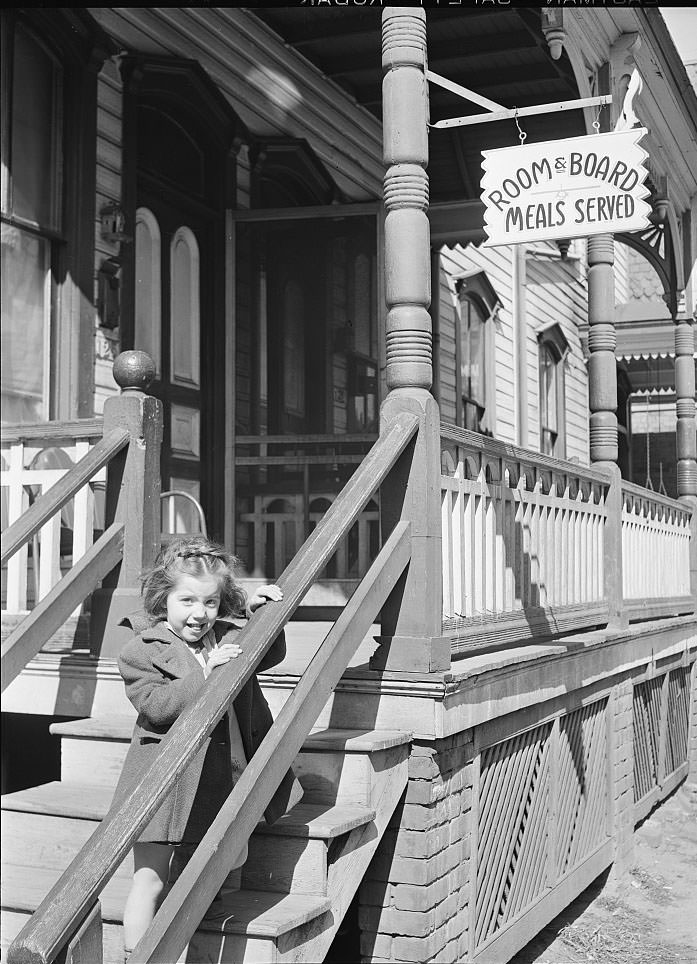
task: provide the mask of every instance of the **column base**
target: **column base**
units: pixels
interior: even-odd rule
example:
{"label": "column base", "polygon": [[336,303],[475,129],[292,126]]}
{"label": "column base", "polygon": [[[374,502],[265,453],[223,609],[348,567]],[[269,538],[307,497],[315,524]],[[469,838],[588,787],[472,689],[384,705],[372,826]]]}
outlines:
{"label": "column base", "polygon": [[371,658],[369,665],[371,670],[402,672],[425,673],[448,671],[451,665],[451,643],[449,637],[399,636],[376,636],[379,646]]}

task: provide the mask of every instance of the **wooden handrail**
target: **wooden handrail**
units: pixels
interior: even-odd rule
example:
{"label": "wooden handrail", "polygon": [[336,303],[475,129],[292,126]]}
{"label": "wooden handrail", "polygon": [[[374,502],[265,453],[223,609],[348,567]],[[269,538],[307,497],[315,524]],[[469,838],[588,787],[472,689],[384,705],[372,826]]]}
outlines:
{"label": "wooden handrail", "polygon": [[58,511],[75,495],[77,491],[114,457],[123,448],[129,443],[129,432],[124,429],[115,429],[102,439],[60,479],[49,490],[42,494],[26,512],[5,530],[0,558],[0,564],[4,564],[14,554]]}
{"label": "wooden handrail", "polygon": [[446,422],[441,422],[441,439],[461,445],[469,449],[489,455],[530,464],[544,471],[568,474],[590,482],[597,483],[607,486],[611,482],[608,474],[602,470],[551,457],[535,451],[526,449],[467,430]]}
{"label": "wooden handrail", "polygon": [[15,629],[2,644],[0,661],[2,676],[2,691],[13,681],[47,641],[60,627],[75,609],[97,586],[101,580],[121,559],[124,536],[124,524],[120,522],[111,525],[35,608]]}
{"label": "wooden handrail", "polygon": [[686,502],[682,502],[649,489],[622,479],[621,487],[623,495],[630,495],[651,501],[660,506],[684,512],[690,517],[692,514],[692,506]]}
{"label": "wooden handrail", "polygon": [[143,829],[160,805],[175,781],[202,746],[228,706],[254,672],[261,659],[290,618],[314,581],[349,530],[372,495],[384,480],[418,429],[420,417],[404,412],[392,421],[278,580],[285,593],[281,602],[265,606],[240,633],[238,639],[243,655],[215,671],[195,701],[171,728],[153,765],[113,813],[108,814],[18,935],[8,952],[8,964],[50,964],[61,950]]}
{"label": "wooden handrail", "polygon": [[202,841],[171,890],[146,935],[133,951],[133,961],[176,961],[196,929],[234,862],[252,833],[324,706],[341,678],[357,648],[365,637],[387,597],[408,564],[411,553],[410,522],[399,522],[364,578],[321,645]]}
{"label": "wooden handrail", "polygon": [[101,436],[103,432],[103,421],[101,417],[69,421],[58,421],[2,425],[2,444],[22,441],[40,440],[73,439],[81,439]]}

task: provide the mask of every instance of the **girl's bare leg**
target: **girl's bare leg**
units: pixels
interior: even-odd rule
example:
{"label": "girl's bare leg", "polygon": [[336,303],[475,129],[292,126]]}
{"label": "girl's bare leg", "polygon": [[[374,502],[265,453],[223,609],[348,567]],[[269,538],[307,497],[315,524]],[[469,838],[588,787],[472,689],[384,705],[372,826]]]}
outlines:
{"label": "girl's bare leg", "polygon": [[135,843],[134,848],[134,873],[132,885],[125,905],[123,925],[124,943],[127,954],[133,949],[151,924],[156,912],[167,881],[173,848],[167,844],[151,843]]}

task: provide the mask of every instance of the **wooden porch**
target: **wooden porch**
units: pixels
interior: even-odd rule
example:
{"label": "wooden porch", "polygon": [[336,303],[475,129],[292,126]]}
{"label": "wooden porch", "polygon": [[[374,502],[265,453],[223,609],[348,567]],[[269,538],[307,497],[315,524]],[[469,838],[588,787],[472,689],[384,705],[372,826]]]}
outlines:
{"label": "wooden porch", "polygon": [[[450,940],[452,960],[505,961],[612,862],[620,870],[629,858],[633,825],[685,777],[688,769],[697,639],[697,620],[690,578],[693,524],[690,506],[629,485],[603,470],[565,463],[439,423],[429,402],[427,415],[387,405],[383,431],[283,573],[284,602],[247,629],[246,674],[284,622],[289,640],[289,657],[261,680],[279,728],[249,775],[264,787],[233,795],[221,830],[183,870],[141,960],[199,959],[215,952],[223,960],[295,960],[295,951],[325,955],[343,915],[359,913],[362,956],[374,962],[417,939],[390,903],[418,884],[427,900],[445,873],[456,890],[460,931]],[[121,813],[105,814],[134,719],[114,667],[110,609],[117,614],[138,598],[133,580],[147,535],[160,537],[161,510],[157,493],[158,406],[136,389],[126,363],[117,375],[125,391],[108,406],[104,423],[62,425],[42,439],[38,427],[10,433],[3,480],[11,507],[27,503],[29,485],[45,487],[6,533],[7,601],[21,600],[25,613],[2,613],[11,630],[2,647],[6,706],[88,718],[51,728],[63,743],[62,781],[6,796],[3,805],[20,838],[35,839],[30,821],[75,821],[77,792],[89,812],[88,839],[64,878],[57,867],[42,874],[50,893],[17,938],[17,954],[37,928],[56,935],[36,959],[50,961],[66,939],[76,953],[96,953],[98,931],[106,935],[104,961],[119,960],[119,910],[130,842],[225,707],[240,678],[222,683],[183,719],[157,766]],[[290,855],[286,879],[263,898],[251,863],[222,928],[209,919],[183,926],[179,909],[195,894],[203,918],[241,838],[227,829],[244,821],[254,863],[272,852],[253,828],[273,785],[279,753],[299,767],[308,799],[291,835],[308,833],[322,814],[327,833],[346,837],[323,884],[296,875]],[[375,499],[381,499],[382,545],[340,610],[337,621],[305,621],[302,603]],[[345,790],[360,738],[388,780],[367,790],[360,815]],[[424,549],[443,585],[441,605],[428,638],[405,633],[405,611],[421,622],[437,614],[427,603],[434,570],[412,569]],[[38,477],[34,468],[36,448],[58,442],[66,453],[87,449],[73,468]],[[419,954],[435,954],[444,932],[455,927],[434,895],[433,928],[419,936]],[[318,796],[328,765],[345,774],[328,797]],[[28,917],[22,898],[5,925],[10,938]],[[5,878],[21,894],[20,855],[12,853]],[[350,808],[352,824],[329,826],[330,808]],[[398,505],[392,487],[405,481],[420,492]],[[88,619],[78,603],[101,584]],[[62,517],[72,519],[72,540],[58,537]],[[37,600],[31,598],[34,558],[39,558]],[[334,746],[334,763],[317,755],[318,746]],[[95,786],[93,761],[110,761]],[[28,860],[44,860],[37,836]],[[338,872],[353,846],[362,856]],[[418,578],[418,593],[405,595],[408,577]],[[436,498],[427,498],[424,477],[433,479]],[[105,485],[104,516],[94,510]],[[58,922],[67,907],[77,925]],[[93,615],[108,598],[107,618]],[[106,575],[120,557],[117,580]],[[453,818],[458,832],[442,837]],[[106,625],[103,647],[94,631]]]}
{"label": "wooden porch", "polygon": [[[215,674],[205,692],[174,725],[155,764],[120,807],[110,810],[111,794],[133,720],[115,669],[120,616],[138,606],[140,572],[152,559],[162,537],[158,463],[162,434],[162,407],[146,392],[152,363],[141,353],[123,352],[114,367],[121,394],[107,400],[103,422],[12,430],[3,467],[9,517],[2,550],[10,631],[3,642],[2,665],[7,709],[30,706],[83,719],[53,727],[63,749],[61,780],[2,802],[26,848],[11,853],[5,902],[8,964],[122,960],[119,911],[131,845],[284,626],[291,642],[286,662],[261,678],[276,721],[202,843],[179,874],[131,962],[289,962],[325,958],[344,917],[354,912],[365,962],[504,962],[611,863],[619,874],[630,859],[634,824],[696,765],[697,553],[697,475],[694,440],[694,370],[678,365],[680,501],[624,483],[617,469],[617,427],[613,409],[612,238],[590,244],[590,468],[550,458],[441,423],[432,385],[424,13],[416,8],[390,8],[384,12],[386,384],[378,437],[366,453],[281,454],[277,457],[303,475],[302,500],[288,506],[252,502],[242,523],[251,527],[255,558],[282,564],[283,602],[263,609],[239,636],[244,656]],[[306,796],[269,836],[258,823],[288,766],[297,767]],[[328,572],[346,584],[346,603],[327,622],[303,620],[303,604]],[[336,490],[313,486],[312,465],[354,467]],[[65,628],[89,599],[89,636],[66,645]],[[50,446],[68,454],[73,466],[36,469],[36,449]],[[74,832],[47,872],[41,874],[47,847],[69,825]],[[678,318],[677,354],[686,362],[690,320]],[[256,448],[247,467],[268,472],[269,456]],[[229,873],[248,842],[251,857],[234,882]],[[221,910],[211,906],[225,881],[235,890]],[[245,439],[248,446],[289,446],[288,439]]]}

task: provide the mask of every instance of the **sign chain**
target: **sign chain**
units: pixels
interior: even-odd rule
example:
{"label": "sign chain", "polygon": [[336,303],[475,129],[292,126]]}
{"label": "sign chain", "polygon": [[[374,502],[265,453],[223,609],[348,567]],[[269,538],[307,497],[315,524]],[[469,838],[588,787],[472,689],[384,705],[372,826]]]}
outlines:
{"label": "sign chain", "polygon": [[514,107],[515,112],[514,116],[514,120],[516,124],[518,130],[520,143],[522,147],[523,146],[527,137],[527,135],[520,126],[518,119],[518,108]]}
{"label": "sign chain", "polygon": [[604,105],[601,104],[598,110],[597,115],[595,121],[593,121],[592,125],[598,135],[600,132],[600,118],[602,110]]}

